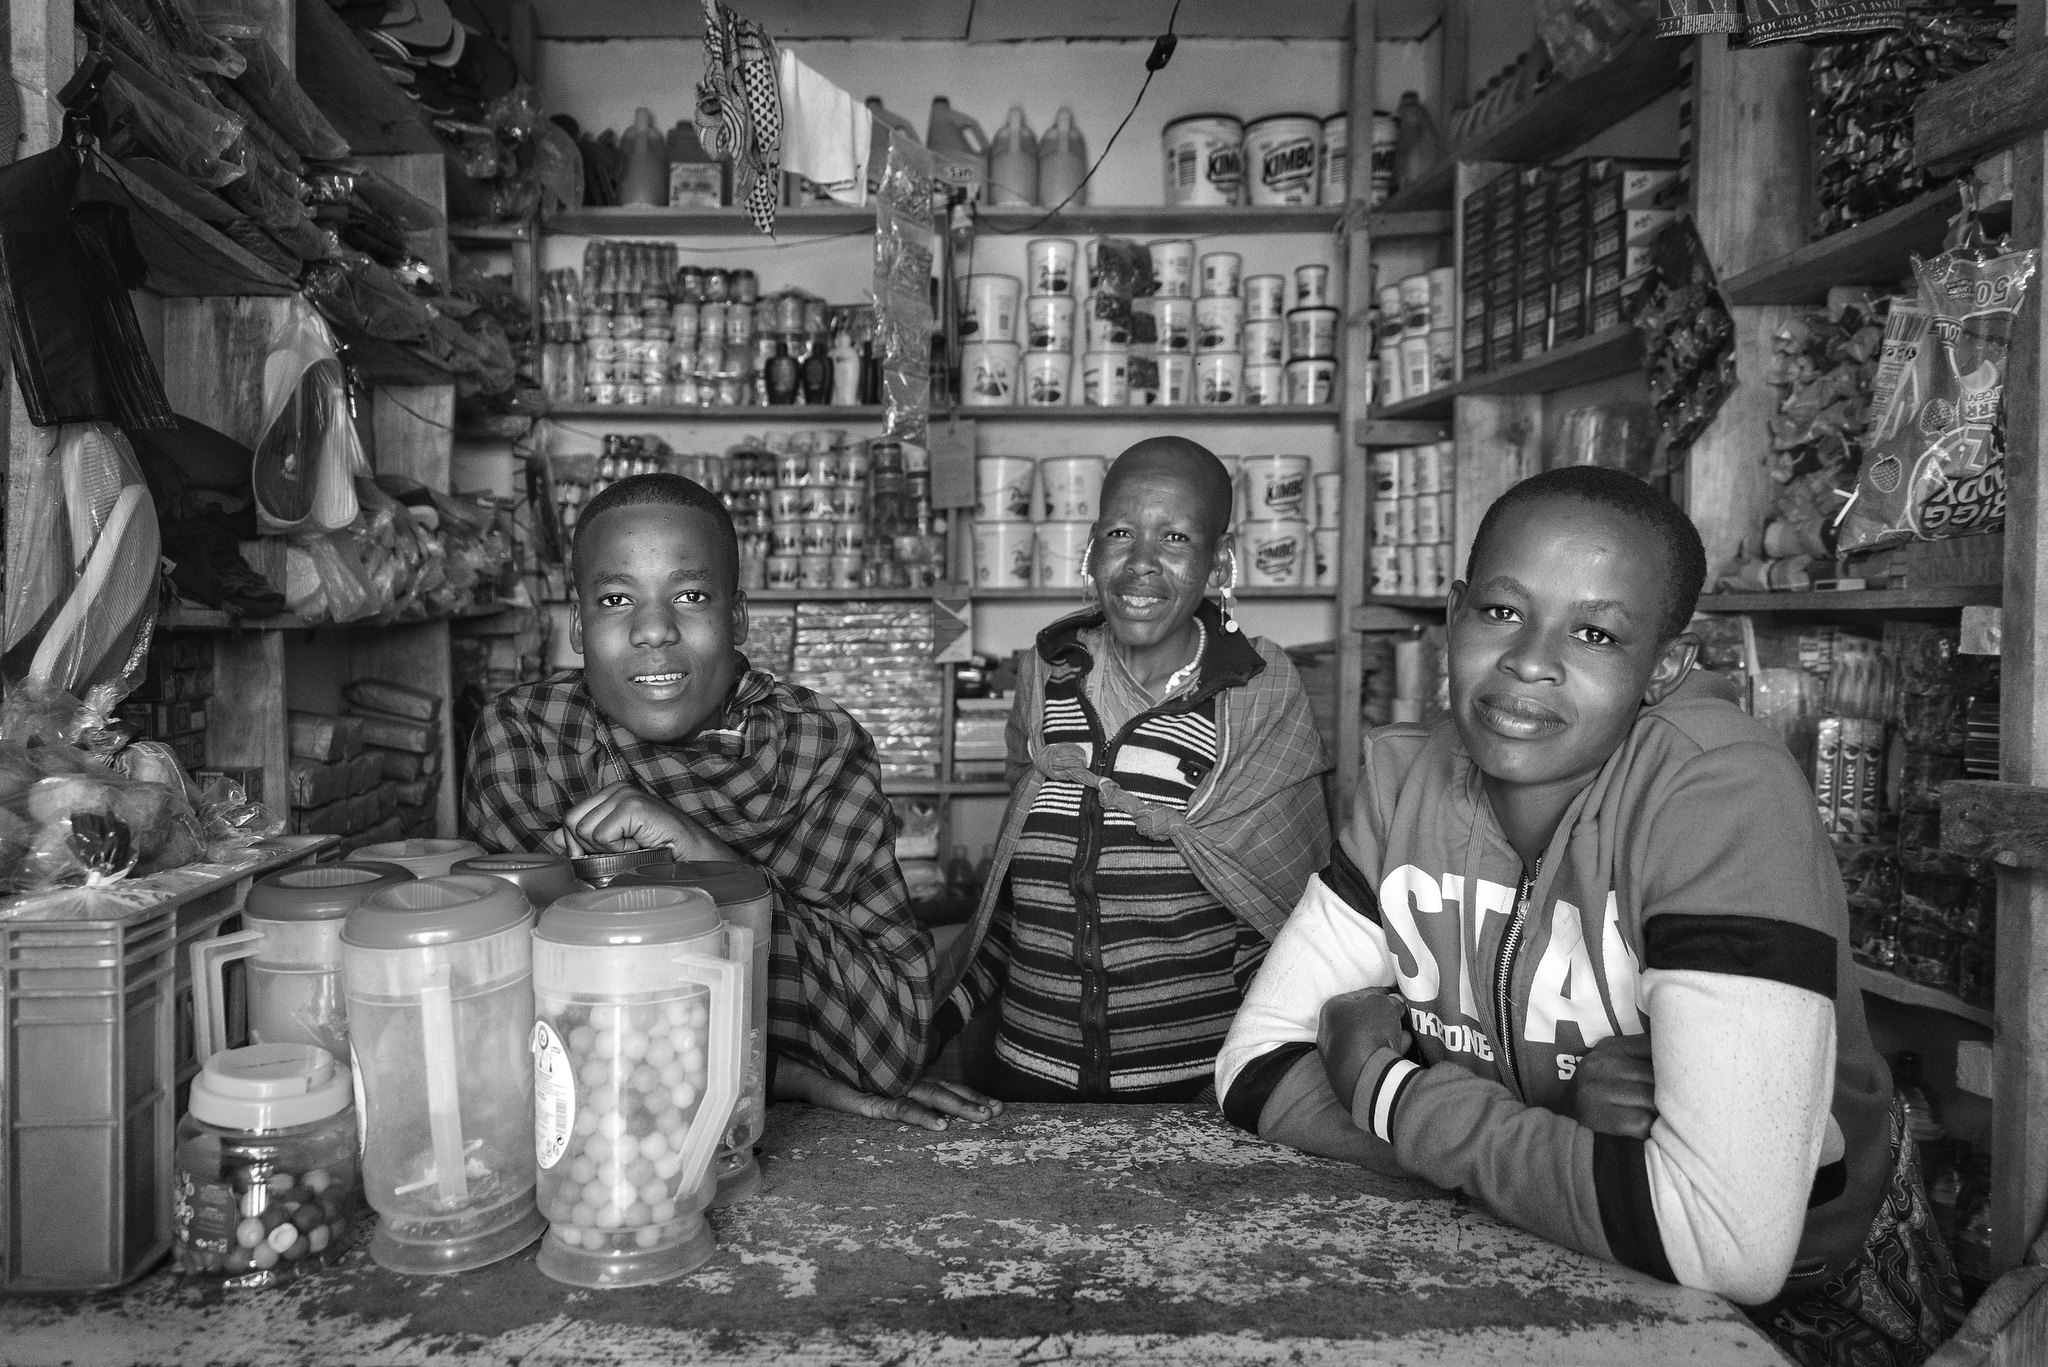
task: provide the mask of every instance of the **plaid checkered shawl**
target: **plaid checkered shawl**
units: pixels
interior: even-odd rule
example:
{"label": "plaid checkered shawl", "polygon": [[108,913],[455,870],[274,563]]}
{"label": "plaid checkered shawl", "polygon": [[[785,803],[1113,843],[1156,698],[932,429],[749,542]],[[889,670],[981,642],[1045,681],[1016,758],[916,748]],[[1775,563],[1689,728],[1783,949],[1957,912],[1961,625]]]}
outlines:
{"label": "plaid checkered shawl", "polygon": [[[1192,796],[1186,814],[1162,814],[1156,828],[1175,845],[1207,890],[1269,940],[1278,934],[1311,874],[1328,863],[1331,827],[1319,777],[1331,767],[1298,674],[1284,652],[1270,641],[1225,632],[1216,606],[1206,600],[1198,610],[1208,635],[1200,684],[1162,706],[1182,705],[1218,685],[1218,765]],[[994,914],[1010,856],[1047,771],[1060,771],[1070,757],[1050,752],[1036,732],[1046,680],[1055,669],[1068,669],[1066,645],[1084,629],[1102,625],[1102,614],[1093,611],[1054,623],[1040,636],[1040,647],[1025,658],[1009,723],[1009,778],[1013,788],[990,878],[972,926],[946,953],[937,1000],[944,1001],[961,980]]]}
{"label": "plaid checkered shawl", "polygon": [[881,788],[872,740],[846,712],[809,690],[747,668],[728,701],[720,725],[677,745],[648,744],[604,718],[575,670],[508,691],[485,708],[472,743],[462,805],[470,835],[491,849],[536,851],[570,806],[616,781],[628,781],[667,802],[762,869],[773,887],[776,910],[768,995],[772,1047],[864,1091],[899,1096],[917,1076],[932,1006],[933,951],[930,936],[914,919],[894,851],[896,821]]}

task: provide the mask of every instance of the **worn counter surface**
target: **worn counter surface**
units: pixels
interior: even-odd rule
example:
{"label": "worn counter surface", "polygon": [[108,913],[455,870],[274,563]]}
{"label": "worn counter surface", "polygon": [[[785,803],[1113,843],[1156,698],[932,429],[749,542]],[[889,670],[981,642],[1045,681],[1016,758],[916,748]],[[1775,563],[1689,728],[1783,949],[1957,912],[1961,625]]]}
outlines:
{"label": "worn counter surface", "polygon": [[540,1275],[531,1249],[490,1268],[440,1280],[384,1273],[358,1248],[336,1266],[279,1291],[224,1294],[159,1274],[123,1291],[85,1298],[0,1301],[0,1363],[298,1365],[680,1364],[1367,1363],[1782,1363],[1770,1343],[1728,1304],[1565,1251],[1430,1189],[1274,1147],[1230,1128],[1212,1108],[1016,1106],[996,1123],[939,1134],[786,1105],[770,1112],[761,1196],[714,1218],[720,1249],[699,1273],[658,1287],[604,1293],[573,1290]]}

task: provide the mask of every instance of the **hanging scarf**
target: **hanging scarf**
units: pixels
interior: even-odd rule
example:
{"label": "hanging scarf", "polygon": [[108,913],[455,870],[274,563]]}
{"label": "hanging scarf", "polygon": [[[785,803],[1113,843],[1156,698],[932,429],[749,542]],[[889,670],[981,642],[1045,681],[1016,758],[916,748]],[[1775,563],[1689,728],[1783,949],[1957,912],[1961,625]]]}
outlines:
{"label": "hanging scarf", "polygon": [[697,130],[709,154],[734,165],[736,196],[761,232],[772,234],[779,197],[782,113],[777,79],[778,59],[774,44],[764,29],[715,0],[704,0],[706,63],[704,76],[697,88]]}

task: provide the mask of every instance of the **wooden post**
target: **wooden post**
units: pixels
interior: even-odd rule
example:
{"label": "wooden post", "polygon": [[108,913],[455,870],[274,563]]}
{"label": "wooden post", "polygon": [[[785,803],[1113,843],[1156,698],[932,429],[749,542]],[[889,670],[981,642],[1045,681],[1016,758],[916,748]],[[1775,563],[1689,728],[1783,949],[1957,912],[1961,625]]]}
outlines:
{"label": "wooden post", "polygon": [[1355,149],[1350,168],[1344,261],[1344,369],[1338,445],[1343,499],[1338,576],[1336,800],[1332,816],[1339,823],[1348,821],[1359,774],[1362,730],[1359,708],[1363,684],[1363,642],[1350,620],[1366,594],[1370,477],[1363,451],[1353,437],[1369,414],[1375,353],[1369,321],[1373,298],[1370,235],[1366,225],[1370,198],[1370,145],[1376,94],[1377,34],[1374,0],[1353,0],[1348,102],[1351,143]]}
{"label": "wooden post", "polygon": [[[1992,1153],[1993,1262],[1999,1270],[2016,1266],[2048,1216],[2048,876],[2038,870],[2000,870],[1998,893],[1994,1038],[1995,1104]],[[2001,777],[2008,783],[2048,786],[2048,676],[2041,668],[2041,639],[2048,600],[2048,560],[2042,553],[2043,490],[2037,453],[2048,434],[2041,407],[2048,394],[2048,313],[2037,273],[2033,295],[2017,316],[2005,398],[2008,427],[2007,512],[2001,705]],[[2014,244],[2041,248],[2048,219],[2043,163],[2048,163],[2048,135],[2035,133],[2014,145]],[[2020,0],[2014,45],[2022,55],[2048,51],[2048,2]]]}
{"label": "wooden post", "polygon": [[[1709,257],[1722,280],[1806,244],[1811,198],[1811,140],[1807,107],[1806,48],[1794,44],[1731,51],[1724,36],[1701,37],[1695,66],[1694,217]],[[1762,528],[1779,489],[1768,472],[1768,423],[1780,396],[1763,378],[1770,364],[1772,334],[1801,309],[1787,306],[1734,306],[1737,384],[1715,420],[1693,445],[1684,473],[1685,505],[1702,534],[1711,576],[1760,548]]]}

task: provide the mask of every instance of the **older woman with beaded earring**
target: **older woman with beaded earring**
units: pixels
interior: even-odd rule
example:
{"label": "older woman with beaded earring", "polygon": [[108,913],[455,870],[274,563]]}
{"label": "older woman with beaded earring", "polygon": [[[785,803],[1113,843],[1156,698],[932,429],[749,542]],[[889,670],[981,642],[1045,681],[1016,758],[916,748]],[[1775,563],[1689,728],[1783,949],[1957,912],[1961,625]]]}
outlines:
{"label": "older woman with beaded earring", "polygon": [[1134,444],[1110,466],[1083,565],[1090,606],[1047,627],[1025,659],[1008,728],[1011,794],[990,878],[973,921],[941,969],[932,1053],[983,1009],[997,1013],[992,1074],[967,1079],[1005,1100],[1185,1101],[1200,1098],[1241,995],[1308,878],[1328,859],[1329,824],[1320,777],[1329,767],[1300,678],[1279,647],[1241,632],[1228,607],[1238,576],[1231,532],[1232,482],[1218,458],[1194,441],[1168,436]]}

